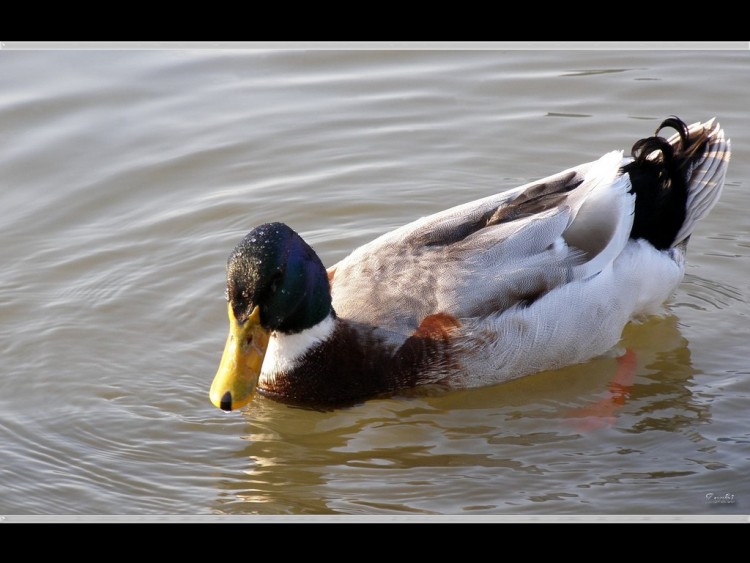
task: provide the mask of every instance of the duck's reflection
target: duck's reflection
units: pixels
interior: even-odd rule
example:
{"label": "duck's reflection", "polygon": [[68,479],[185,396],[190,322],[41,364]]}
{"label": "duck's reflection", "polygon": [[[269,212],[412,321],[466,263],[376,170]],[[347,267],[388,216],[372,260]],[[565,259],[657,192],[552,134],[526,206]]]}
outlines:
{"label": "duck's reflection", "polygon": [[573,409],[568,412],[568,416],[575,421],[575,427],[582,431],[588,431],[607,426],[613,426],[616,420],[615,414],[624,404],[629,395],[634,380],[637,367],[637,358],[632,349],[626,349],[625,353],[617,359],[617,368],[609,384],[606,395],[593,404]]}
{"label": "duck's reflection", "polygon": [[[553,474],[561,456],[582,455],[594,444],[606,444],[608,451],[633,449],[624,436],[652,431],[685,432],[702,439],[696,428],[710,417],[709,406],[694,399],[691,389],[694,372],[687,341],[679,330],[676,316],[667,316],[626,327],[618,353],[565,369],[537,374],[496,386],[460,391],[421,388],[393,397],[368,401],[353,407],[326,412],[295,408],[260,397],[245,414],[247,425],[245,444],[234,456],[246,469],[219,482],[221,491],[213,509],[220,513],[294,514],[373,514],[449,512],[465,503],[491,511],[505,508],[495,478],[516,480],[528,490],[538,489],[540,475]],[[468,487],[463,494],[450,492],[460,485]],[[491,495],[492,502],[470,498]],[[606,429],[607,435],[599,436],[596,429]]]}
{"label": "duck's reflection", "polygon": [[575,427],[584,432],[617,424],[618,414],[627,408],[633,425],[621,424],[617,425],[629,432],[641,432],[656,428],[673,431],[708,417],[708,411],[705,406],[693,401],[689,383],[695,373],[691,360],[687,341],[678,329],[676,316],[652,317],[646,323],[626,326],[620,346],[624,353],[616,358],[605,390],[601,391],[596,399],[567,413]]}

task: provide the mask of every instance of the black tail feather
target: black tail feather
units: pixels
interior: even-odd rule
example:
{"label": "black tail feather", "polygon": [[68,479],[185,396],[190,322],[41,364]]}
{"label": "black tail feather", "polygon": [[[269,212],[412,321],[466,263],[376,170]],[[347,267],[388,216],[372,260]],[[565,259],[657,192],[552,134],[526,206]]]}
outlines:
{"label": "black tail feather", "polygon": [[[705,146],[708,138],[706,131],[702,130],[691,136],[687,125],[677,117],[671,116],[663,121],[656,130],[654,136],[641,139],[634,144],[631,152],[634,160],[622,168],[622,172],[630,175],[632,193],[636,195],[634,219],[630,237],[635,239],[644,238],[659,250],[671,248],[686,216],[686,207],[688,196],[688,181],[689,165]],[[678,132],[679,138],[671,143],[659,134],[662,129],[670,126]]]}

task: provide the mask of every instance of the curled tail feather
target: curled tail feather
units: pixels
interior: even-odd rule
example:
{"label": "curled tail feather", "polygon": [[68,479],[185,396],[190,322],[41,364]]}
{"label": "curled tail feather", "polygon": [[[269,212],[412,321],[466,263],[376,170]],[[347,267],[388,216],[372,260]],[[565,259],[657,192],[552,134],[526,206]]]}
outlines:
{"label": "curled tail feather", "polygon": [[[671,248],[687,240],[692,232],[698,220],[707,214],[720,195],[730,155],[730,141],[724,138],[723,130],[713,119],[705,123],[696,123],[688,126],[677,117],[671,116],[660,124],[654,135],[637,141],[632,148],[633,160],[622,168],[623,173],[629,174],[631,181],[631,192],[636,194],[635,214],[630,237],[636,239],[646,239],[656,248],[662,250]],[[678,132],[668,139],[658,135],[666,126],[674,129]]]}

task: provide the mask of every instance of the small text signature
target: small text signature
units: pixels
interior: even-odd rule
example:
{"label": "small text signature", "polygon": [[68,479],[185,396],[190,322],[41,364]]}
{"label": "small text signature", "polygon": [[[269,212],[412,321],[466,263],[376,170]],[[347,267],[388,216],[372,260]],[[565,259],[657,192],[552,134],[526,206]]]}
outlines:
{"label": "small text signature", "polygon": [[730,493],[726,493],[719,495],[712,493],[707,493],[705,496],[706,503],[711,504],[736,504],[735,495]]}

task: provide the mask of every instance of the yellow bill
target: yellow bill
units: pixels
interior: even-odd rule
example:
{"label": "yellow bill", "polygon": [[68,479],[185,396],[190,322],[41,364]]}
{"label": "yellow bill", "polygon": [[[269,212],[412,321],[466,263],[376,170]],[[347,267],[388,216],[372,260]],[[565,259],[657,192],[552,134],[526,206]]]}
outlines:
{"label": "yellow bill", "polygon": [[230,329],[221,362],[210,389],[210,399],[213,405],[225,411],[229,411],[243,407],[251,401],[254,395],[267,347],[270,333],[260,325],[260,309],[256,306],[247,320],[241,326],[236,320],[232,307],[228,303],[228,313],[230,324]]}

